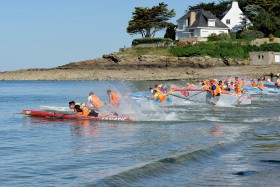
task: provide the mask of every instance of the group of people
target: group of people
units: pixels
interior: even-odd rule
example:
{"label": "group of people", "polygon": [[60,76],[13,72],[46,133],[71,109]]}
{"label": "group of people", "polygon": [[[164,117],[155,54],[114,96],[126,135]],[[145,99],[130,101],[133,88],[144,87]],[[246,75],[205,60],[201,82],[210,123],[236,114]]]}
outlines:
{"label": "group of people", "polygon": [[[105,117],[111,115],[117,115],[117,112],[115,111],[107,113],[100,114],[99,111],[106,106],[106,104],[101,100],[100,100],[98,96],[93,93],[95,92],[90,92],[86,102],[84,106],[84,104],[79,104],[74,102],[76,101],[70,101],[69,104],[69,108],[74,110],[73,111],[78,115],[88,116],[101,117]],[[119,102],[120,98],[118,93],[110,90],[107,90],[107,93],[109,97],[108,103],[107,105],[110,105],[115,107],[119,107]],[[88,108],[92,106],[92,110]]]}
{"label": "group of people", "polygon": [[[162,102],[164,101],[171,100],[168,96],[168,92],[181,89],[187,89],[191,90],[195,89],[206,90],[210,92],[213,97],[215,97],[219,96],[223,93],[230,93],[228,92],[234,93],[239,95],[243,94],[243,86],[250,86],[264,90],[265,87],[263,82],[262,79],[257,79],[259,80],[247,78],[234,77],[228,76],[226,79],[222,80],[211,79],[207,79],[203,81],[199,81],[195,84],[190,84],[192,83],[187,84],[187,87],[179,88],[175,87],[171,85],[161,84],[157,85],[156,84],[154,88],[150,88],[150,99]],[[278,79],[276,83],[280,85],[280,79]]]}
{"label": "group of people", "polygon": [[168,97],[168,92],[170,89],[169,85],[165,84],[158,84],[160,85],[155,85],[155,87],[153,88],[148,89],[150,90],[150,100],[153,100],[161,102],[167,101],[171,101],[171,98]]}
{"label": "group of people", "polygon": [[[210,90],[213,96],[218,96],[222,93],[233,92],[239,95],[241,95],[243,92],[243,86],[251,86],[258,89],[263,90],[265,89],[265,87],[262,79],[257,79],[243,78],[237,77],[233,78],[229,76],[224,80],[219,80],[221,81],[213,80],[214,79],[210,80],[200,81],[197,83],[199,89]],[[280,86],[280,78],[279,81],[277,80],[279,83]],[[189,89],[191,89],[190,86]]]}
{"label": "group of people", "polygon": [[[218,80],[220,81],[213,79],[207,79],[203,81],[198,81],[197,84],[197,88],[210,91],[213,97],[220,96],[221,93],[235,92],[237,94],[242,94],[243,80],[238,77],[235,77],[233,81],[233,78],[228,78],[224,80]],[[189,85],[188,89],[193,89],[195,86],[196,85],[190,84]]]}

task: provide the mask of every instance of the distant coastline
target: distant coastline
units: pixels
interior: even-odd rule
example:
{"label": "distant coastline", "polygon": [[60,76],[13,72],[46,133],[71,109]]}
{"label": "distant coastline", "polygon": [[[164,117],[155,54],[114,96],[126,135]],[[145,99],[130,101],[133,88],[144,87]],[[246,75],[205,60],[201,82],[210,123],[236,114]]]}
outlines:
{"label": "distant coastline", "polygon": [[225,64],[222,59],[217,59],[209,57],[186,57],[182,58],[176,57],[145,55],[134,57],[121,56],[114,54],[110,55],[106,55],[102,58],[66,64],[66,65],[48,69],[31,69],[12,71],[0,72],[0,80],[132,80],[136,81],[145,80],[160,80],[164,81],[171,80],[199,80],[204,78],[223,77],[230,75],[237,76],[250,76],[258,78],[271,73],[276,74],[280,72],[280,65],[251,66],[249,61],[244,60],[242,61],[229,61],[229,64]]}

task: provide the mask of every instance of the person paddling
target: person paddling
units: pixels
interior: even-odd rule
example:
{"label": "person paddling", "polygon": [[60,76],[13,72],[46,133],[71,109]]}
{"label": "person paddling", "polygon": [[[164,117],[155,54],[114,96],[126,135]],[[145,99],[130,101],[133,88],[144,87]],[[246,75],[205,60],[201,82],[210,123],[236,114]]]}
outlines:
{"label": "person paddling", "polygon": [[262,91],[264,91],[265,87],[263,83],[264,82],[260,80],[262,79],[258,79],[258,88]]}
{"label": "person paddling", "polygon": [[74,110],[74,112],[78,115],[88,116],[99,117],[105,117],[107,116],[115,114],[111,112],[112,113],[103,114],[101,115],[93,110],[90,110],[88,109],[84,106],[80,104],[76,104],[75,101],[70,101],[69,104],[69,108]]}
{"label": "person paddling", "polygon": [[93,93],[95,92],[90,92],[87,100],[86,105],[88,107],[91,105],[96,109],[98,110],[103,107],[104,107],[104,103],[100,100],[98,96]]}
{"label": "person paddling", "polygon": [[115,92],[110,91],[112,90],[107,90],[107,93],[109,97],[109,104],[111,104],[117,107],[119,106],[119,94]]}
{"label": "person paddling", "polygon": [[219,85],[214,82],[216,81],[212,80],[210,82],[211,87],[210,91],[211,91],[213,97],[217,97],[221,95],[221,89]]}

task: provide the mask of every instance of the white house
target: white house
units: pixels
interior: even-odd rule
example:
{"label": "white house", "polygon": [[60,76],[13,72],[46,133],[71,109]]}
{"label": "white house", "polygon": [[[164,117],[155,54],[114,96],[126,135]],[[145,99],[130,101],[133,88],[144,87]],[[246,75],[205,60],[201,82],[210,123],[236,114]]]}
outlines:
{"label": "white house", "polygon": [[251,21],[244,15],[242,11],[239,7],[238,2],[235,0],[233,0],[231,5],[228,6],[227,10],[223,13],[221,17],[222,17],[221,21],[229,27],[231,32],[236,32],[241,29],[241,23],[243,18],[245,17],[247,21],[246,26],[252,25]]}
{"label": "white house", "polygon": [[200,38],[198,37],[207,38],[210,34],[214,33],[218,34],[223,33],[228,33],[229,31],[229,27],[228,27],[210,12],[200,9],[198,10],[191,10],[187,12],[184,16],[177,20],[176,36],[176,40],[180,40],[184,38],[194,38],[192,37]]}

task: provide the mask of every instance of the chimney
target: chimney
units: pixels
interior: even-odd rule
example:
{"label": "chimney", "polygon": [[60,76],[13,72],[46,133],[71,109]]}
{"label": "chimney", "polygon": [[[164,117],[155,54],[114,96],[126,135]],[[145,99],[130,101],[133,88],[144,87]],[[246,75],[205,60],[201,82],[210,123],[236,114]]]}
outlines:
{"label": "chimney", "polygon": [[189,19],[190,17],[189,21],[189,25],[192,25],[195,21],[196,16],[196,12],[195,11],[191,11],[190,14],[190,15]]}
{"label": "chimney", "polygon": [[234,0],[233,0],[232,5],[232,7],[239,8],[238,2]]}

